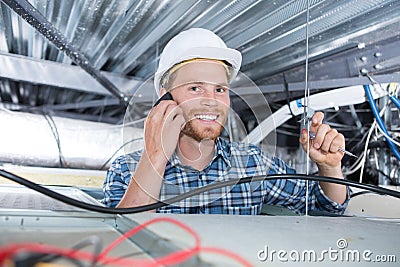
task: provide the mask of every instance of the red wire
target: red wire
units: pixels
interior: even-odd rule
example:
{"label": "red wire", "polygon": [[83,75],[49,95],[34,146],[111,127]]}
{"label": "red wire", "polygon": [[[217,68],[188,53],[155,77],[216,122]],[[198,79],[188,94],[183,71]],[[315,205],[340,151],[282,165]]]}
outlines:
{"label": "red wire", "polygon": [[199,252],[200,244],[200,238],[196,232],[188,226],[174,219],[167,217],[158,217],[160,218],[155,218],[132,229],[117,239],[104,249],[102,253],[98,257],[99,261],[113,249],[126,239],[152,224],[160,222],[166,222],[177,225],[179,227],[185,230],[195,238],[195,244],[193,248],[180,251],[169,254],[166,256],[155,259],[155,263],[152,263],[148,266],[171,265],[179,263],[184,261],[188,259],[192,256]]}
{"label": "red wire", "polygon": [[155,218],[134,228],[127,232],[107,246],[99,256],[99,259],[108,254],[108,253],[122,242],[133,235],[150,225],[153,224],[160,222],[168,222],[176,225],[187,231],[189,233],[195,238],[195,246],[197,249],[200,245],[200,238],[196,232],[186,225],[174,219],[167,217],[158,217],[160,218]]}
{"label": "red wire", "polygon": [[200,248],[201,252],[205,252],[218,254],[223,255],[229,258],[231,258],[238,262],[244,266],[248,267],[252,267],[253,266],[250,262],[238,255],[230,251],[224,249],[211,247],[202,247]]}
{"label": "red wire", "polygon": [[[188,226],[174,219],[166,217],[162,217],[153,219],[132,229],[114,241],[108,246],[96,257],[99,263],[106,264],[114,263],[120,266],[140,266],[151,267],[163,265],[175,265],[185,261],[199,252],[207,252],[219,254],[233,259],[246,267],[253,266],[249,262],[238,255],[226,250],[217,248],[205,247],[200,247],[200,238],[197,233]],[[108,253],[126,239],[148,226],[159,222],[167,222],[174,224],[190,233],[195,238],[195,244],[193,248],[181,250],[156,259],[133,259],[117,257],[111,257],[107,256]],[[0,266],[6,259],[10,258],[22,250],[46,254],[55,254],[79,260],[91,261],[96,256],[91,253],[72,249],[61,248],[49,245],[34,243],[21,243],[17,244],[10,244],[6,246],[0,247]]]}

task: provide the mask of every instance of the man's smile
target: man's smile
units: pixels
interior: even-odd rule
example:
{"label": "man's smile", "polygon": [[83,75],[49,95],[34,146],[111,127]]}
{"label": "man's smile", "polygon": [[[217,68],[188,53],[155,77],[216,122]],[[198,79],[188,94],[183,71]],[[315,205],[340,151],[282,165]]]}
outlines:
{"label": "man's smile", "polygon": [[216,121],[218,119],[219,115],[215,114],[196,114],[193,116],[197,119],[204,121]]}

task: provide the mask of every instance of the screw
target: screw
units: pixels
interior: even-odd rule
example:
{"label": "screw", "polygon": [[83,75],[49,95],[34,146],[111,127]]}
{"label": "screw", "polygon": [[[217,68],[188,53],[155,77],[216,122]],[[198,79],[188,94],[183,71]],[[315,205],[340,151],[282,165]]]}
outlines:
{"label": "screw", "polygon": [[361,49],[365,48],[365,43],[359,43],[358,46],[359,49]]}

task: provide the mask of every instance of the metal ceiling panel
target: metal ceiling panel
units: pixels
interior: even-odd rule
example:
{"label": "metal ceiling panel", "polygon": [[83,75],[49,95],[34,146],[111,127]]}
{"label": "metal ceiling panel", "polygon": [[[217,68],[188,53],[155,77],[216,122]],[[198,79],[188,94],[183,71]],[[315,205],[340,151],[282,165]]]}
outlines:
{"label": "metal ceiling panel", "polygon": [[[364,46],[369,51],[388,42],[397,42],[400,37],[400,1],[392,0],[278,0],[272,1],[252,0],[248,1],[212,0],[83,0],[67,1],[45,0],[28,0],[29,4],[52,25],[41,30],[50,30],[48,36],[54,35],[54,31],[60,32],[87,61],[93,68],[92,73],[104,74],[106,80],[111,81],[110,87],[116,87],[119,91],[134,94],[139,85],[137,81],[144,81],[154,74],[160,53],[169,39],[182,30],[194,27],[203,27],[214,31],[222,37],[230,47],[240,50],[243,54],[242,71],[262,88],[283,88],[282,77],[284,72],[290,83],[299,84],[303,78],[301,68],[305,60],[305,34],[307,25],[306,12],[309,3],[309,52],[310,66],[321,64],[319,60],[333,56],[339,59],[330,64],[330,69],[321,77],[311,76],[321,87],[324,83],[322,79],[329,81],[348,79],[349,83],[358,80],[360,73],[334,70],[344,68],[344,62],[354,62],[351,66],[347,64],[345,68],[358,69],[357,57]],[[0,102],[31,107],[83,104],[77,106],[86,107],[88,103],[110,97],[104,86],[97,83],[88,75],[84,74],[68,56],[65,50],[58,48],[32,26],[7,6],[3,2],[21,3],[25,0],[0,1],[0,48],[2,60],[16,66],[2,71],[0,86]],[[123,116],[124,108],[117,104],[113,106],[68,110],[70,116],[94,117],[98,116],[119,117],[118,122]],[[399,61],[386,59],[379,71],[372,66],[364,66],[379,75],[399,71]],[[12,55],[22,56],[12,62]],[[41,70],[39,66],[46,66],[46,71]],[[62,68],[67,70],[63,76]],[[57,63],[53,69],[51,63]]]}

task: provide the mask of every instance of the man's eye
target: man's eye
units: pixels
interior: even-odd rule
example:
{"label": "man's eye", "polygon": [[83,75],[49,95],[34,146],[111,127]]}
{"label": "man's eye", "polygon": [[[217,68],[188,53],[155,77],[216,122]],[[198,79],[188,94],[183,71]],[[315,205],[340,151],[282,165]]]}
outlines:
{"label": "man's eye", "polygon": [[218,88],[216,88],[216,92],[219,93],[223,93],[227,91],[229,89],[222,87]]}
{"label": "man's eye", "polygon": [[189,90],[195,92],[197,92],[201,90],[199,87],[193,86],[194,87],[190,87]]}

